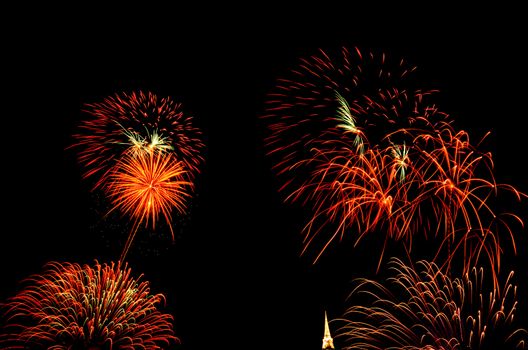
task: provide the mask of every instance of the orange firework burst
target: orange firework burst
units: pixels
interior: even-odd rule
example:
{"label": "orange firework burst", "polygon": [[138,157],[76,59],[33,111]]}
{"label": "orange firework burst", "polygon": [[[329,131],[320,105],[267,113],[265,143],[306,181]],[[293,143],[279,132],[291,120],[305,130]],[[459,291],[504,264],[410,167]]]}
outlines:
{"label": "orange firework burst", "polygon": [[481,152],[471,143],[465,131],[456,132],[448,115],[439,111],[430,101],[435,92],[409,88],[408,76],[415,68],[407,68],[402,59],[391,65],[385,55],[363,54],[358,50],[352,53],[346,49],[332,57],[323,51],[301,62],[288,79],[280,79],[269,97],[266,117],[271,133],[266,141],[280,177],[286,179],[280,190],[287,191],[287,200],[311,206],[313,215],[305,227],[305,252],[320,234],[327,234],[316,261],[332,241],[353,231],[356,244],[368,233],[382,231],[385,235],[385,243],[389,239],[404,241],[410,252],[414,236],[434,234],[441,242],[438,252],[448,250],[447,259],[442,266],[448,267],[456,256],[462,255],[466,270],[483,255],[487,257],[495,277],[500,265],[501,248],[498,227],[504,226],[515,251],[515,244],[507,216],[523,224],[516,215],[496,213],[488,199],[496,196],[499,188],[513,193],[519,200],[523,195],[510,186],[496,184],[493,176],[491,155]]}
{"label": "orange firework burst", "polygon": [[394,273],[394,277],[390,278],[387,285],[366,279],[359,279],[351,297],[368,299],[364,307],[356,304],[348,309],[343,320],[344,324],[336,338],[343,341],[345,350],[360,349],[367,350],[390,349],[406,349],[410,350],[437,349],[449,350],[468,349],[499,349],[510,348],[523,349],[527,347],[526,330],[514,328],[514,318],[517,307],[517,287],[511,283],[513,272],[510,273],[502,288],[494,287],[486,291],[483,268],[473,268],[462,277],[453,279],[442,272],[436,264],[424,261],[419,262],[416,267],[407,265],[394,257],[391,262],[391,269]]}
{"label": "orange firework burst", "polygon": [[186,173],[182,163],[176,160],[174,156],[160,152],[140,152],[125,156],[118,164],[114,172],[110,175],[111,179],[107,187],[107,191],[114,205],[112,210],[118,209],[123,213],[133,218],[134,224],[122,254],[121,261],[125,258],[137,230],[143,222],[146,226],[150,223],[153,229],[156,225],[161,214],[169,226],[174,239],[171,222],[171,212],[174,207],[182,215],[186,210],[186,200],[192,189],[192,182],[186,180]]}
{"label": "orange firework burst", "polygon": [[33,276],[26,281],[27,286],[2,307],[8,323],[0,339],[1,348],[19,349],[161,349],[178,340],[173,333],[172,316],[161,312],[158,307],[166,300],[162,294],[151,294],[148,282],[131,277],[131,269],[120,264],[102,265],[96,262],[95,266],[51,262],[47,265],[44,273]]}

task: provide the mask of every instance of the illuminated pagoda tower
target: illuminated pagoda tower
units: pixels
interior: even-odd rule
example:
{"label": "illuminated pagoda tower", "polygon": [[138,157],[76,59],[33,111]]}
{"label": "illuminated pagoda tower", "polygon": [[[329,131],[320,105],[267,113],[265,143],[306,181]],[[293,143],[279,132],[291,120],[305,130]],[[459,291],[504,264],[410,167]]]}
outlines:
{"label": "illuminated pagoda tower", "polygon": [[322,342],[322,348],[323,350],[334,349],[333,339],[331,335],[329,326],[327,318],[327,314],[325,310],[325,319],[324,332],[324,336]]}

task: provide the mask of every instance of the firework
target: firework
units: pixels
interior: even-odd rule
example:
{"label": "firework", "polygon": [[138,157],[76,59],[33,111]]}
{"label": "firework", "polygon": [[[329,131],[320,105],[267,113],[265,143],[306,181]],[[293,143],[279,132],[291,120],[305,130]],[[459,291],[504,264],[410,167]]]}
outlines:
{"label": "firework", "polygon": [[323,51],[302,62],[292,73],[292,78],[279,80],[275,89],[269,96],[266,116],[271,134],[266,140],[270,155],[276,162],[274,167],[285,184],[279,189],[286,193],[286,200],[311,207],[312,216],[305,227],[305,252],[324,231],[327,236],[315,260],[319,258],[329,244],[349,232],[353,233],[356,244],[369,232],[384,231],[386,238],[405,242],[407,250],[411,250],[414,236],[432,234],[440,239],[439,251],[448,250],[446,268],[456,256],[462,255],[466,269],[483,255],[487,257],[495,275],[499,268],[501,249],[498,227],[505,226],[515,250],[508,217],[523,224],[515,215],[496,213],[487,201],[501,189],[513,192],[518,199],[523,195],[510,186],[498,185],[493,178],[491,155],[481,152],[471,144],[467,132],[454,130],[452,118],[442,112],[430,101],[436,92],[407,87],[412,70],[401,60],[391,65],[385,55],[363,54],[358,50],[353,53],[344,48],[341,53],[331,57]]}
{"label": "firework", "polygon": [[510,273],[503,288],[491,288],[488,292],[484,278],[483,268],[473,268],[461,278],[453,279],[441,272],[438,266],[433,263],[422,261],[415,267],[406,265],[398,259],[392,259],[391,268],[394,275],[386,285],[367,279],[357,280],[358,284],[352,295],[358,298],[366,298],[369,306],[354,305],[347,311],[343,320],[344,324],[336,338],[341,339],[346,344],[342,349],[423,349],[504,349],[506,345],[512,348],[523,349],[527,347],[525,330],[512,328],[517,306],[517,287],[512,284],[513,272]]}
{"label": "firework", "polygon": [[116,210],[130,218],[133,223],[121,256],[121,263],[124,259],[141,224],[155,228],[161,215],[169,227],[174,240],[171,215],[174,210],[180,214],[185,214],[185,210],[194,188],[194,180],[199,171],[203,159],[201,152],[204,146],[200,138],[201,132],[192,125],[192,118],[183,114],[181,105],[168,98],[160,98],[151,93],[134,92],[130,94],[122,93],[107,98],[101,103],[88,104],[84,111],[90,118],[82,122],[75,146],[79,149],[79,160],[85,169],[84,178],[95,178],[94,189],[102,189],[111,201],[113,205],[109,212]]}
{"label": "firework", "polygon": [[79,151],[79,161],[84,166],[84,178],[95,178],[95,188],[103,186],[107,180],[114,167],[120,160],[122,156],[128,153],[134,154],[153,151],[171,153],[180,161],[184,167],[188,177],[192,180],[200,170],[200,164],[204,161],[201,152],[204,146],[201,140],[201,133],[192,123],[192,118],[184,114],[180,103],[175,102],[169,98],[160,98],[153,93],[133,92],[119,94],[106,98],[100,103],[87,104],[84,111],[89,117],[80,124],[81,132],[74,136],[78,142],[74,145]]}
{"label": "firework", "polygon": [[[269,96],[266,118],[272,134],[266,139],[270,155],[277,161],[274,167],[285,182],[280,190],[287,193],[287,200],[313,207],[313,215],[305,228],[306,240],[305,251],[322,230],[327,231],[327,223],[336,223],[337,227],[317,256],[316,261],[333,240],[344,235],[346,231],[356,231],[358,241],[367,233],[386,224],[393,229],[398,230],[399,222],[409,212],[397,208],[409,203],[409,189],[416,187],[418,179],[412,171],[415,130],[432,129],[437,125],[448,126],[450,122],[448,116],[425,102],[435,91],[408,90],[403,87],[415,68],[406,64],[403,60],[393,62],[384,55],[363,54],[358,50],[352,52],[345,48],[340,53],[331,57],[323,51],[305,60],[294,70],[292,78],[279,80],[276,88]],[[408,222],[405,231],[410,232],[420,224]],[[395,236],[392,231],[387,236]]]}
{"label": "firework", "polygon": [[47,265],[43,274],[33,276],[26,281],[27,286],[3,306],[7,323],[4,336],[0,337],[0,344],[3,348],[24,349],[30,348],[63,349],[81,348],[86,349],[161,349],[176,341],[172,327],[172,316],[159,311],[158,306],[165,301],[162,294],[151,295],[149,283],[132,277],[130,268],[113,263],[109,265],[97,263],[93,266],[52,262]]}
{"label": "firework", "polygon": [[435,91],[408,90],[409,75],[416,69],[402,60],[397,61],[389,60],[385,55],[363,54],[358,50],[353,51],[343,48],[342,52],[330,56],[324,51],[307,59],[301,59],[301,63],[293,70],[290,77],[278,80],[276,86],[268,96],[265,119],[268,120],[271,133],[266,141],[270,151],[278,160],[275,168],[280,174],[288,173],[302,161],[313,157],[311,149],[315,147],[330,148],[339,147],[343,144],[355,145],[361,149],[365,142],[375,145],[380,144],[387,133],[413,124],[415,118],[424,117],[433,120],[449,122],[448,116],[425,102]]}
{"label": "firework", "polygon": [[121,257],[121,261],[123,261],[137,231],[142,224],[149,225],[154,229],[161,214],[170,228],[174,240],[174,235],[171,223],[171,212],[174,207],[182,215],[186,210],[186,200],[190,195],[193,183],[186,180],[184,167],[182,163],[176,160],[172,154],[165,154],[158,152],[142,152],[137,154],[127,155],[119,162],[114,171],[110,175],[110,180],[107,188],[108,194],[114,205],[112,210],[118,210],[133,219],[134,223]]}

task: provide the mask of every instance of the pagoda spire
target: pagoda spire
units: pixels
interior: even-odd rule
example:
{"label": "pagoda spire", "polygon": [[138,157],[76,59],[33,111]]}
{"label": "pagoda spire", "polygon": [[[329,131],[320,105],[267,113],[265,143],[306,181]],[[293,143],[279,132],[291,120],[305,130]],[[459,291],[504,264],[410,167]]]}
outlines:
{"label": "pagoda spire", "polygon": [[325,320],[324,331],[324,335],[322,343],[322,348],[323,350],[334,349],[333,339],[331,335],[327,317],[327,314],[325,310]]}

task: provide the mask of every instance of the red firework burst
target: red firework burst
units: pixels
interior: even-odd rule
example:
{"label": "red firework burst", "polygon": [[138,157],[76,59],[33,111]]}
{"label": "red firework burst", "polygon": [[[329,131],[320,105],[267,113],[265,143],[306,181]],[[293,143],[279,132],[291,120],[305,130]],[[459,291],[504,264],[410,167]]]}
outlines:
{"label": "red firework burst", "polygon": [[376,230],[386,232],[386,239],[403,240],[410,251],[414,235],[427,235],[431,231],[440,236],[440,250],[448,249],[447,267],[458,253],[462,254],[466,270],[483,254],[487,257],[495,274],[500,266],[501,247],[497,226],[504,225],[515,250],[515,245],[509,224],[504,218],[509,216],[522,223],[515,215],[496,213],[488,202],[489,198],[496,195],[499,188],[512,192],[519,200],[522,195],[511,186],[496,184],[493,177],[491,155],[480,152],[470,141],[465,131],[455,132],[449,117],[430,102],[434,91],[404,88],[409,74],[414,68],[407,68],[402,60],[391,66],[385,55],[363,54],[358,50],[352,53],[345,48],[341,53],[331,57],[324,52],[302,60],[289,79],[280,79],[269,97],[266,119],[269,123],[270,135],[266,140],[270,155],[276,160],[275,169],[285,181],[280,191],[287,191],[287,200],[312,206],[313,214],[305,228],[306,240],[305,251],[323,231],[328,232],[328,224],[336,225],[317,256],[316,261],[332,241],[348,232],[354,232],[356,244],[368,233]]}
{"label": "red firework burst", "polygon": [[157,307],[164,302],[163,294],[151,295],[149,283],[132,277],[130,268],[113,263],[109,265],[96,263],[94,266],[52,262],[48,264],[42,274],[33,276],[26,281],[27,286],[13,298],[9,299],[3,307],[7,322],[4,335],[0,337],[0,344],[3,348],[18,349],[36,348],[57,349],[81,348],[86,349],[161,349],[178,340],[174,335],[171,315],[163,313]]}
{"label": "red firework burst", "polygon": [[169,97],[161,98],[150,92],[146,93],[141,92],[123,93],[114,95],[105,99],[100,103],[87,104],[84,111],[89,117],[80,125],[81,133],[74,135],[77,140],[76,146],[79,150],[79,161],[85,167],[84,178],[95,177],[95,188],[104,184],[116,163],[120,161],[121,157],[128,152],[134,152],[155,150],[174,154],[182,163],[190,180],[200,171],[200,164],[204,161],[201,152],[204,146],[201,140],[201,133],[192,123],[192,118],[184,114],[180,103],[176,103]]}

